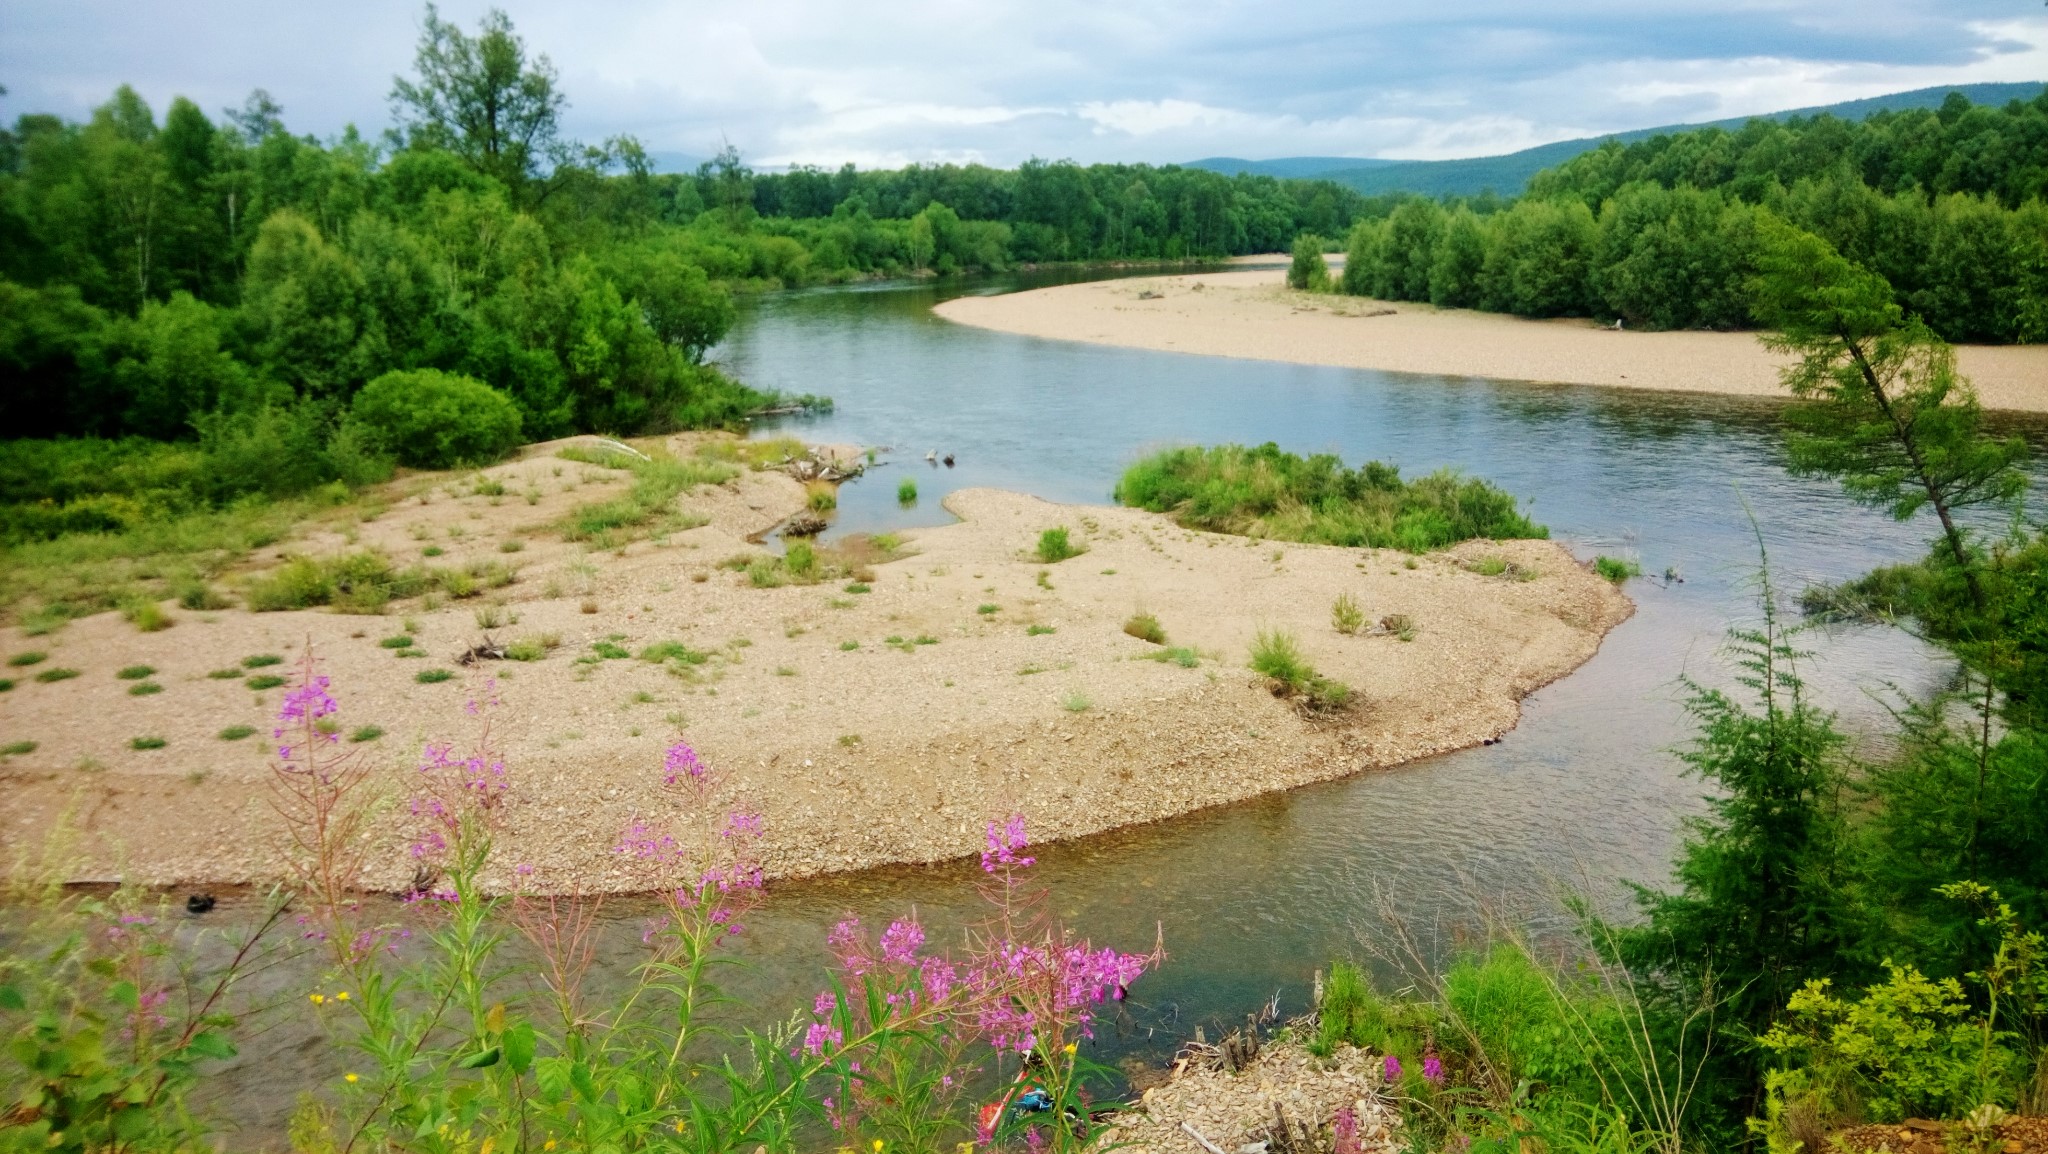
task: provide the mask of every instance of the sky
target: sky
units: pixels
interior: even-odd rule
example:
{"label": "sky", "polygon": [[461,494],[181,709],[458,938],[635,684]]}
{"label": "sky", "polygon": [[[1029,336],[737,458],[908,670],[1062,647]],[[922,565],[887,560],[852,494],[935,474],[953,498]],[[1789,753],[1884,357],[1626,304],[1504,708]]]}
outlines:
{"label": "sky", "polygon": [[[655,152],[705,157],[730,140],[756,167],[956,161],[1011,166],[1029,157],[1170,162],[1206,157],[1361,156],[1426,159],[1497,154],[1559,139],[1782,110],[1941,84],[2048,79],[2048,11],[2039,0],[1585,0],[862,0],[502,0],[530,51],[549,55],[569,100],[567,134],[591,141],[629,132]],[[409,69],[424,7],[401,0],[0,0],[0,117],[45,111],[80,119],[126,81],[160,111],[177,94],[215,113],[263,87],[282,104],[291,130],[327,138],[352,123],[373,137],[388,124],[392,77]],[[441,14],[472,29],[488,3],[447,0]]]}

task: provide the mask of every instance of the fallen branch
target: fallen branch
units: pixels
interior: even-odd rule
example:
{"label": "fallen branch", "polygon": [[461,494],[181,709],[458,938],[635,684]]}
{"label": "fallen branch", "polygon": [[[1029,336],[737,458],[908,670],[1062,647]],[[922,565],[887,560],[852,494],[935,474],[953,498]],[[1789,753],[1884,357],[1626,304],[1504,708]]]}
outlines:
{"label": "fallen branch", "polygon": [[1223,1150],[1198,1131],[1192,1124],[1182,1120],[1180,1124],[1182,1129],[1210,1154],[1227,1154]]}

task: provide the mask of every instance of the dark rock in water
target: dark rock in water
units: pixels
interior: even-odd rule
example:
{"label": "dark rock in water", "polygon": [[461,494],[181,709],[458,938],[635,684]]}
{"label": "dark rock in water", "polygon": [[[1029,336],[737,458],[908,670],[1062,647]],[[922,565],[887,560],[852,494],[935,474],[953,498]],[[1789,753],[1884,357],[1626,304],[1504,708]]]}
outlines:
{"label": "dark rock in water", "polygon": [[195,894],[188,895],[186,903],[186,908],[189,913],[197,915],[206,913],[212,910],[216,904],[216,899],[210,894]]}
{"label": "dark rock in water", "polygon": [[808,515],[800,515],[788,521],[783,531],[784,537],[805,537],[817,535],[825,530],[827,522],[819,517]]}
{"label": "dark rock in water", "polygon": [[947,454],[943,459],[944,465],[949,468],[954,467],[955,461],[953,454]]}

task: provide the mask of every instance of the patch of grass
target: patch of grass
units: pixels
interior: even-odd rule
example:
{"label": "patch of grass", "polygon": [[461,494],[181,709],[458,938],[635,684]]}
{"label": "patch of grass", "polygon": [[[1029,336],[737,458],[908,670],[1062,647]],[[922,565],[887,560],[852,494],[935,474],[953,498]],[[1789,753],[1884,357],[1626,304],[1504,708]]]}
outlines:
{"label": "patch of grass", "polygon": [[406,649],[414,646],[414,638],[408,634],[400,634],[382,639],[377,643],[381,647],[387,649]]}
{"label": "patch of grass", "polygon": [[679,641],[670,640],[655,643],[643,648],[639,655],[640,660],[657,663],[664,663],[672,660],[685,665],[702,665],[708,662],[711,656],[708,652],[696,650]]}
{"label": "patch of grass", "polygon": [[525,662],[541,660],[550,652],[561,646],[561,640],[558,634],[548,633],[535,637],[523,638],[512,643],[506,647],[507,659]]}
{"label": "patch of grass", "polygon": [[455,676],[453,672],[442,668],[432,668],[419,671],[415,677],[416,683],[429,684],[444,682],[450,680]]}
{"label": "patch of grass", "polygon": [[842,651],[852,651],[860,648],[860,643],[856,640],[847,640],[840,643],[839,648]]}
{"label": "patch of grass", "polygon": [[794,667],[785,665],[781,665],[776,667],[773,672],[775,676],[782,677],[794,677],[798,675],[798,671]]}
{"label": "patch of grass", "polygon": [[1028,636],[1036,636],[1047,635],[1056,633],[1056,627],[1048,625],[1038,624],[1034,624],[1027,627],[1026,632]]}
{"label": "patch of grass", "polygon": [[287,679],[277,675],[257,675],[249,678],[245,684],[247,688],[259,691],[283,686],[287,683]]}
{"label": "patch of grass", "polygon": [[627,659],[633,656],[631,652],[611,639],[604,639],[593,643],[591,647],[597,657],[607,660],[616,660]]}
{"label": "patch of grass", "polygon": [[34,679],[39,683],[52,683],[67,680],[81,676],[81,671],[74,669],[58,667],[54,667],[38,673]]}
{"label": "patch of grass", "polygon": [[15,689],[16,683],[12,678],[0,678],[0,694]]}
{"label": "patch of grass", "polygon": [[1640,576],[1642,571],[1639,563],[1633,560],[1617,558],[1602,555],[1596,557],[1593,564],[1594,572],[1603,579],[1618,585],[1630,578]]}
{"label": "patch of grass", "polygon": [[842,734],[838,737],[837,741],[840,746],[846,748],[851,748],[860,744],[862,740],[860,734]]}
{"label": "patch of grass", "polygon": [[1055,589],[1049,579],[1049,570],[1041,569],[1036,576],[1036,583],[1039,587],[1049,591]]}
{"label": "patch of grass", "polygon": [[116,674],[117,678],[124,680],[141,680],[149,677],[157,671],[153,667],[146,665],[134,665],[123,668]]}
{"label": "patch of grass", "polygon": [[437,545],[428,545],[422,549],[422,555],[429,558],[437,557],[444,555],[445,550]]}
{"label": "patch of grass", "polygon": [[1163,645],[1166,640],[1166,634],[1156,616],[1148,612],[1141,612],[1133,615],[1123,624],[1123,633],[1156,645]]}
{"label": "patch of grass", "polygon": [[849,583],[843,587],[843,591],[850,594],[865,594],[871,592],[871,586],[865,582],[855,581]]}
{"label": "patch of grass", "polygon": [[1469,561],[1464,565],[1467,570],[1482,576],[1500,576],[1508,572],[1510,565],[1505,559],[1498,556],[1488,555]]}
{"label": "patch of grass", "polygon": [[1340,634],[1355,635],[1363,628],[1365,616],[1355,597],[1347,592],[1338,596],[1333,603],[1331,613],[1333,626]]}
{"label": "patch of grass", "polygon": [[122,610],[123,616],[142,633],[155,632],[170,628],[176,622],[154,600],[137,600],[129,602]]}
{"label": "patch of grass", "polygon": [[149,696],[163,692],[163,686],[155,682],[143,681],[130,687],[128,693],[133,696]]}
{"label": "patch of grass", "polygon": [[279,665],[285,660],[282,656],[270,654],[246,656],[240,664],[246,669],[255,669]]}
{"label": "patch of grass", "polygon": [[349,739],[352,743],[363,743],[376,740],[384,735],[385,731],[380,727],[373,725],[366,725],[358,728],[350,734]]}
{"label": "patch of grass", "polygon": [[605,537],[613,546],[646,536],[677,532],[707,523],[704,517],[683,512],[675,502],[681,494],[702,484],[721,484],[737,474],[735,466],[698,457],[682,459],[662,455],[646,461],[613,452],[616,463],[606,463],[605,468],[624,468],[634,476],[633,488],[624,496],[574,509],[561,531],[566,540],[579,541]]}
{"label": "patch of grass", "polygon": [[928,634],[922,634],[912,640],[912,644],[916,646],[926,646],[939,644],[939,639]]}
{"label": "patch of grass", "polygon": [[38,742],[23,740],[0,745],[0,756],[17,756],[24,755],[34,752],[38,747]]}
{"label": "patch of grass", "polygon": [[150,736],[142,736],[131,739],[129,744],[131,749],[137,751],[145,751],[161,749],[167,746],[167,740],[160,737]]}
{"label": "patch of grass", "polygon": [[814,512],[824,512],[836,509],[837,505],[836,487],[828,482],[812,482],[807,485],[806,506]]}
{"label": "patch of grass", "polygon": [[169,589],[182,608],[192,611],[213,611],[227,608],[233,603],[204,580],[196,577],[174,580]]}
{"label": "patch of grass", "polygon": [[1279,629],[1262,630],[1256,634],[1251,653],[1250,667],[1270,680],[1276,695],[1296,698],[1304,708],[1314,712],[1327,712],[1343,708],[1349,701],[1350,687],[1320,675],[1309,662],[1292,635]]}
{"label": "patch of grass", "polygon": [[993,604],[985,603],[978,606],[976,612],[981,615],[985,616],[994,614],[1000,611],[1000,606]]}
{"label": "patch of grass", "polygon": [[501,542],[498,547],[499,552],[509,554],[523,551],[525,547],[525,542],[517,539],[509,539]]}
{"label": "patch of grass", "polygon": [[1085,550],[1072,543],[1068,529],[1062,525],[1044,530],[1040,535],[1034,554],[1041,563],[1052,564],[1080,555]]}
{"label": "patch of grass", "polygon": [[1189,647],[1166,647],[1141,655],[1145,659],[1163,663],[1172,663],[1184,668],[1197,668],[1201,662],[1197,651]]}
{"label": "patch of grass", "polygon": [[1416,632],[1416,627],[1411,617],[1405,614],[1391,614],[1382,618],[1379,624],[1381,630],[1405,642],[1413,640]]}
{"label": "patch of grass", "polygon": [[914,479],[906,478],[899,482],[896,495],[900,505],[910,505],[915,504],[918,498],[918,488]]}
{"label": "patch of grass", "polygon": [[13,655],[7,659],[7,664],[11,667],[28,667],[41,663],[47,659],[48,654],[40,651],[28,651]]}
{"label": "patch of grass", "polygon": [[1061,701],[1062,708],[1070,712],[1077,713],[1084,712],[1092,707],[1092,701],[1082,692],[1075,690],[1069,692]]}
{"label": "patch of grass", "polygon": [[1171,515],[1181,526],[1268,539],[1422,552],[1474,538],[1503,539],[1548,537],[1548,530],[1522,515],[1513,496],[1485,481],[1446,471],[1404,482],[1397,467],[1374,461],[1350,470],[1334,455],[1297,456],[1268,443],[1252,448],[1236,445],[1168,449],[1143,459],[1126,470],[1114,493],[1120,503]]}
{"label": "patch of grass", "polygon": [[239,668],[225,668],[211,671],[206,675],[209,679],[222,680],[234,680],[239,679],[245,675],[245,671]]}
{"label": "patch of grass", "polygon": [[257,731],[255,727],[246,725],[234,725],[222,729],[217,735],[218,739],[225,741],[239,741],[254,735]]}

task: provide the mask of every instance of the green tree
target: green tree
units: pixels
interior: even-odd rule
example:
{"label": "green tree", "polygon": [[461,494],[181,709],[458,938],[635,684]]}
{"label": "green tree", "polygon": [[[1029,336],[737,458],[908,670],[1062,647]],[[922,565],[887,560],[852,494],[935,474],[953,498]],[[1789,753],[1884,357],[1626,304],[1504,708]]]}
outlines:
{"label": "green tree", "polygon": [[485,12],[473,37],[442,17],[430,2],[427,7],[415,59],[416,79],[395,77],[390,99],[401,131],[409,146],[450,149],[477,169],[519,193],[528,189],[544,172],[570,161],[573,149],[559,137],[559,117],[568,102],[556,86],[556,73],[545,53],[528,61],[524,41],[515,33],[509,17],[499,8]]}
{"label": "green tree", "polygon": [[1285,280],[1289,288],[1309,292],[1328,292],[1331,288],[1331,281],[1323,250],[1323,239],[1311,233],[1303,233],[1294,240],[1291,263]]}

